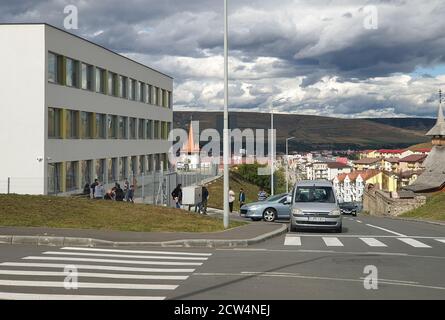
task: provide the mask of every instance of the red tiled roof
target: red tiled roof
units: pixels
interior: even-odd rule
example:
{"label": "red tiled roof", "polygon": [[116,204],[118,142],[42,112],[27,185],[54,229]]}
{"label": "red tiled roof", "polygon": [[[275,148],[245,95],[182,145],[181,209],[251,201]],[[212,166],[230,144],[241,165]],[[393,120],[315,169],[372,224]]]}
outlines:
{"label": "red tiled roof", "polygon": [[383,160],[380,158],[366,158],[358,160],[357,160],[352,163],[356,164],[373,164],[377,162]]}
{"label": "red tiled roof", "polygon": [[329,162],[331,163],[327,163],[328,168],[333,169],[338,169],[349,168],[351,167],[346,164],[339,162]]}
{"label": "red tiled roof", "polygon": [[406,150],[398,149],[382,149],[378,150],[379,153],[383,153],[396,154],[400,154],[404,152]]}
{"label": "red tiled roof", "polygon": [[414,154],[409,156],[408,156],[404,158],[400,159],[400,162],[409,162],[413,163],[418,162],[422,162],[427,156],[423,154]]}
{"label": "red tiled roof", "polygon": [[398,163],[400,162],[400,158],[396,157],[392,157],[384,159],[386,161],[392,163]]}

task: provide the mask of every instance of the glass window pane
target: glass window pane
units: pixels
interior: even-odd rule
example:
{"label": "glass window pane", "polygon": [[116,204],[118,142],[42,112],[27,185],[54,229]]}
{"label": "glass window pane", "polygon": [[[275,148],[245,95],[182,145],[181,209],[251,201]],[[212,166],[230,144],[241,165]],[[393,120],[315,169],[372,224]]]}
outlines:
{"label": "glass window pane", "polygon": [[104,83],[105,79],[104,80],[105,74],[105,70],[104,70],[100,68],[96,68],[96,92],[103,93],[105,93],[105,87]]}
{"label": "glass window pane", "polygon": [[146,139],[153,139],[153,133],[152,124],[152,120],[147,120],[146,123]]}
{"label": "glass window pane", "polygon": [[138,138],[140,139],[144,139],[145,137],[145,120],[143,119],[139,119],[138,128]]}
{"label": "glass window pane", "polygon": [[112,115],[108,115],[108,120],[107,118],[108,123],[107,124],[108,134],[108,138],[111,139],[117,139],[117,116]]}
{"label": "glass window pane", "polygon": [[51,53],[48,53],[48,81],[55,83],[58,83],[58,75],[57,60],[58,60],[57,56],[53,53],[49,52]]}
{"label": "glass window pane", "polygon": [[130,134],[130,139],[136,139],[136,127],[137,123],[136,125],[137,119],[135,118],[130,118],[129,128]]}

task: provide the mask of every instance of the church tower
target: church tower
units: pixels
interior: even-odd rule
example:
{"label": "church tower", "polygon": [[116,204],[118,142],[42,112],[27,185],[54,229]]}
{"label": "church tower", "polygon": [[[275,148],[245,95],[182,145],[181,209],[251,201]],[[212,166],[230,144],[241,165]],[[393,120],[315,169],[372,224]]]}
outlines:
{"label": "church tower", "polygon": [[442,102],[442,93],[440,89],[439,92],[439,101],[440,99],[439,106],[438,115],[436,124],[426,135],[432,137],[432,142],[433,146],[445,146],[445,121],[443,113]]}

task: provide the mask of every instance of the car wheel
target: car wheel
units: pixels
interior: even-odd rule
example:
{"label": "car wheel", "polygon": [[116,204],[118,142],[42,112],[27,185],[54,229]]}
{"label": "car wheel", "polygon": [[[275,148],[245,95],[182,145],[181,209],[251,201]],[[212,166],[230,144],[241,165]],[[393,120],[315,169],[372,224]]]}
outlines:
{"label": "car wheel", "polygon": [[263,219],[267,222],[274,222],[276,219],[277,214],[275,209],[271,208],[269,208],[265,210],[263,214]]}

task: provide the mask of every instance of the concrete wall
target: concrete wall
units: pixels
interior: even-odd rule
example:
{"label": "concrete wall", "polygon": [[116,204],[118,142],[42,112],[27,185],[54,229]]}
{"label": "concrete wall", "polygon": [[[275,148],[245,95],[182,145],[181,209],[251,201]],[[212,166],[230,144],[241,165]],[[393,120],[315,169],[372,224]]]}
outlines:
{"label": "concrete wall", "polygon": [[0,170],[0,181],[5,181],[8,176],[12,178],[11,183],[12,191],[20,189],[22,193],[38,194],[44,192],[44,161],[38,162],[38,158],[44,158],[44,144],[46,132],[44,95],[45,89],[45,68],[44,25],[0,25],[0,41],[1,45],[0,54],[1,75],[0,80],[0,143],[1,147]]}
{"label": "concrete wall", "polygon": [[411,199],[395,199],[390,197],[390,193],[380,190],[366,190],[363,197],[363,211],[369,212],[371,215],[382,216],[398,216],[408,211],[418,208],[426,203],[426,197],[418,195]]}

